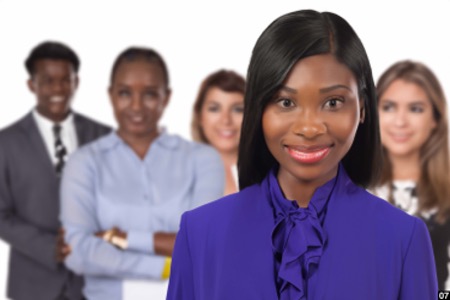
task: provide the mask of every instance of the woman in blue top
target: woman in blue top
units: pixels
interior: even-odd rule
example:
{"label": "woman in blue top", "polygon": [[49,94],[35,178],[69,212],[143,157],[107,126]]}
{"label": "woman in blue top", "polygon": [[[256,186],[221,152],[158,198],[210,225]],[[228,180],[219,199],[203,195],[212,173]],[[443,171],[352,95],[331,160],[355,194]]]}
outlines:
{"label": "woman in blue top", "polygon": [[[222,161],[217,152],[208,146],[187,141],[175,135],[170,135],[158,126],[158,122],[169,100],[170,94],[168,72],[162,57],[154,50],[143,48],[129,48],[118,56],[113,66],[109,94],[118,126],[116,131],[85,146],[71,156],[63,174],[61,192],[61,219],[66,232],[66,239],[72,250],[66,261],[67,266],[75,272],[85,277],[84,295],[90,300],[122,300],[126,298],[134,300],[151,298],[155,284],[148,281],[167,277],[176,233],[182,212],[223,196],[224,186],[224,173]],[[136,289],[148,291],[139,293],[140,298],[134,294]]]}
{"label": "woman in blue top", "polygon": [[364,188],[372,183],[378,174],[381,150],[378,125],[376,99],[370,64],[361,41],[347,22],[335,14],[304,10],[287,14],[274,21],[260,36],[254,48],[248,72],[238,166],[241,192],[224,198],[184,214],[175,246],[168,296],[168,300],[193,299],[199,300],[228,299],[260,300],[265,299],[371,299],[375,300],[404,299],[430,300],[437,298],[437,285],[430,240],[424,223],[368,193]]}

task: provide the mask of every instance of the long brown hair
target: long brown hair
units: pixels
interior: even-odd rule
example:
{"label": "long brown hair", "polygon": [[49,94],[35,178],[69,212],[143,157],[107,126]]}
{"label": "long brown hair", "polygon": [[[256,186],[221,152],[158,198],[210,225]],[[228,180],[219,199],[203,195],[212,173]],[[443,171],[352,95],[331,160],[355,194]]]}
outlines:
{"label": "long brown hair", "polygon": [[200,125],[201,110],[205,101],[205,97],[210,88],[216,87],[225,92],[236,92],[241,93],[243,96],[245,92],[245,80],[242,76],[237,73],[233,71],[225,70],[220,70],[211,74],[203,80],[198,93],[196,100],[194,104],[192,121],[191,126],[191,131],[193,140],[204,143],[209,144],[209,142],[204,134],[203,130]]}
{"label": "long brown hair", "polygon": [[[421,63],[406,60],[398,62],[393,65],[384,72],[377,83],[378,104],[382,95],[395,80],[400,79],[415,84],[423,89],[426,93],[433,109],[433,116],[437,124],[436,128],[432,131],[430,136],[420,150],[420,166],[421,172],[419,180],[417,184],[416,191],[419,203],[419,211],[430,209],[438,207],[437,221],[444,222],[450,215],[450,166],[448,136],[448,123],[446,99],[438,79],[430,69]],[[383,147],[385,157],[382,169],[379,185],[388,184],[392,183],[393,179],[392,170],[392,165],[387,154],[387,149]],[[389,187],[389,201],[392,202],[392,189]]]}

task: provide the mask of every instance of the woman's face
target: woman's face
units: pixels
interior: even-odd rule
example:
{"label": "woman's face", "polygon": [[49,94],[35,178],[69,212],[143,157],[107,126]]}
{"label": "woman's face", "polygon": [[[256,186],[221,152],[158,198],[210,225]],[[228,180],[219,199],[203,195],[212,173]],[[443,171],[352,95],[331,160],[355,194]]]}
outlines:
{"label": "woman's face", "polygon": [[200,125],[208,142],[220,152],[232,153],[237,152],[238,148],[243,115],[243,108],[244,94],[237,92],[226,92],[217,87],[210,87],[206,93],[204,102],[200,114]]}
{"label": "woman's face", "polygon": [[156,63],[148,62],[144,60],[137,60],[130,62],[123,62],[118,67],[111,86],[109,92],[115,116],[119,126],[118,130],[119,134],[131,137],[137,137],[149,135],[155,137],[158,133],[157,124],[169,100],[170,93],[167,89],[163,74],[162,68]]}
{"label": "woman's face", "polygon": [[324,54],[309,57],[299,60],[293,67],[280,90],[268,104],[263,112],[262,121],[263,132],[268,149],[280,165],[278,179],[285,178],[291,181],[320,185],[335,177],[339,163],[351,147],[363,112],[362,106],[363,101],[359,99],[357,82],[351,71],[331,54]]}
{"label": "woman's face", "polygon": [[379,111],[381,139],[383,145],[387,150],[390,157],[406,157],[419,155],[420,150],[430,136],[432,131],[436,126],[436,122],[433,116],[433,110],[432,105],[426,93],[421,87],[414,83],[408,82],[401,79],[394,80],[381,96],[378,107]]}

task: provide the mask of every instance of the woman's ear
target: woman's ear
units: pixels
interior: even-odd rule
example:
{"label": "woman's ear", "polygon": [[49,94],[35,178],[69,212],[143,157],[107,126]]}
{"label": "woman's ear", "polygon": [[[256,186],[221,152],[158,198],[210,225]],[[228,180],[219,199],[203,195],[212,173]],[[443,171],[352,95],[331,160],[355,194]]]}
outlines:
{"label": "woman's ear", "polygon": [[172,92],[170,88],[167,88],[166,93],[166,97],[164,101],[163,105],[164,109],[168,104],[170,100]]}
{"label": "woman's ear", "polygon": [[109,97],[109,101],[110,99],[111,104],[113,104],[113,93],[112,86],[109,86],[107,90],[108,95]]}

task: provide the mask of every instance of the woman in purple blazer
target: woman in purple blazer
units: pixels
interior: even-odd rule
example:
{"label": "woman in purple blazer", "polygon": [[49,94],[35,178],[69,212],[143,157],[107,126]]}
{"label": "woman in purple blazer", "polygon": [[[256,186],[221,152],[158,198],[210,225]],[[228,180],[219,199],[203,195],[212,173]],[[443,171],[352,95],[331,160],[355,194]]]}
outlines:
{"label": "woman in purple blazer", "polygon": [[184,214],[175,247],[168,294],[168,300],[193,299],[199,300],[328,299],[348,300],[357,299],[404,299],[437,300],[437,281],[429,235],[422,221],[403,212],[365,191],[378,175],[381,158],[376,99],[370,64],[361,41],[347,22],[335,14],[305,10],[290,13],[277,19],[262,33],[255,46],[249,66],[238,164],[240,192],[229,196]]}

